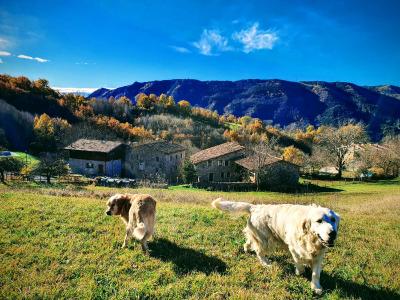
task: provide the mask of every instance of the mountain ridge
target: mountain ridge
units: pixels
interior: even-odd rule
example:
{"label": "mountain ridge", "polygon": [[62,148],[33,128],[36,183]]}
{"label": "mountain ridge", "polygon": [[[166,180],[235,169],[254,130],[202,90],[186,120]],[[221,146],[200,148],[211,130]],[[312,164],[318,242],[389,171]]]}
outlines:
{"label": "mountain ridge", "polygon": [[382,126],[400,127],[400,87],[392,85],[362,86],[347,82],[305,81],[296,82],[279,79],[246,79],[235,81],[202,81],[194,79],[171,79],[143,82],[135,82],[131,84],[113,89],[100,88],[88,96],[99,99],[113,97],[117,98],[125,96],[133,101],[138,93],[153,93],[158,95],[162,93],[173,96],[177,100],[187,99],[193,106],[198,106],[218,111],[220,114],[231,113],[238,116],[247,115],[259,118],[269,123],[287,126],[296,123],[307,123],[315,125],[332,125],[336,126],[349,121],[362,122],[366,124],[373,139],[379,139],[382,134]]}

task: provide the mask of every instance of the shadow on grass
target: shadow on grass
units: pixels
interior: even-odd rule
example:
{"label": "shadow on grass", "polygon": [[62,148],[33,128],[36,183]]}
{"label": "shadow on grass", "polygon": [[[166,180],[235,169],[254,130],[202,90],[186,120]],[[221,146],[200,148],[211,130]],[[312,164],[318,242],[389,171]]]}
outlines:
{"label": "shadow on grass", "polygon": [[322,272],[321,275],[321,284],[324,289],[325,293],[330,290],[339,289],[343,297],[349,298],[362,299],[375,299],[373,300],[382,299],[400,299],[400,293],[396,293],[395,291],[391,291],[383,288],[373,287],[347,280]]}
{"label": "shadow on grass", "polygon": [[177,274],[185,274],[196,271],[208,274],[215,272],[222,274],[226,272],[227,266],[223,261],[215,257],[207,255],[193,249],[180,246],[172,242],[165,239],[157,239],[149,245],[151,252],[150,256],[154,257],[166,262],[170,261],[174,263],[174,269]]}
{"label": "shadow on grass", "polygon": [[325,193],[342,192],[343,190],[341,189],[313,184],[306,182],[308,183],[303,183],[299,184],[296,186],[288,186],[276,187],[267,189],[267,191],[277,192],[289,194],[296,194],[317,193]]}
{"label": "shadow on grass", "polygon": [[[339,291],[341,297],[353,299],[369,299],[373,300],[400,299],[400,292],[391,291],[384,288],[370,286],[343,279],[334,275],[328,274],[323,271],[322,270],[320,282],[324,291],[323,296],[336,289]],[[287,254],[280,255],[273,255],[269,256],[270,260],[277,262],[286,274],[294,274],[295,270],[294,266]],[[311,280],[311,268],[306,268],[303,276],[309,280]]]}

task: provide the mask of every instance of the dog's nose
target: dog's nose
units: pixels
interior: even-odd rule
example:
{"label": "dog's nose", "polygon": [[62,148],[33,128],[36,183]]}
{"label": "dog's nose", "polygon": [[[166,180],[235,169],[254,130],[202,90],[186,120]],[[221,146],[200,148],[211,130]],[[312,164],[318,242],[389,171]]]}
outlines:
{"label": "dog's nose", "polygon": [[106,214],[110,216],[111,216],[111,211],[106,211]]}

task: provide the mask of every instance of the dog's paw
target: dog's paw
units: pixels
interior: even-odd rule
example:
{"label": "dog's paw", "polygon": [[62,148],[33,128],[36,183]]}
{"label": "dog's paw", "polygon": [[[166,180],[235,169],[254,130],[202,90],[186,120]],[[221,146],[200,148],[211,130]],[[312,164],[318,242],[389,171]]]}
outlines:
{"label": "dog's paw", "polygon": [[321,286],[318,285],[318,286],[312,283],[311,282],[311,287],[314,293],[318,295],[321,295],[323,291],[323,288],[322,290]]}
{"label": "dog's paw", "polygon": [[300,275],[304,274],[305,270],[304,268],[302,269],[297,268],[295,270],[295,274],[298,276],[302,276]]}
{"label": "dog's paw", "polygon": [[121,249],[123,249],[127,248],[126,244],[123,244],[121,247]]}

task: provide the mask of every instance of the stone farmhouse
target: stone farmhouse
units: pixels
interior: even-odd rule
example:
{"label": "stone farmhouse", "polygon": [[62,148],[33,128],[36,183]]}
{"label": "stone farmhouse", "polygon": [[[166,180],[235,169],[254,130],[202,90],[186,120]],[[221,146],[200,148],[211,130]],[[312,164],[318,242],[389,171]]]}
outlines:
{"label": "stone farmhouse", "polygon": [[281,185],[284,183],[289,185],[296,184],[299,179],[299,166],[283,160],[280,158],[271,156],[261,162],[254,156],[247,156],[244,147],[235,142],[228,142],[197,152],[189,158],[195,167],[198,177],[198,183],[203,184],[221,182],[256,182],[257,176],[262,176],[263,185]]}
{"label": "stone farmhouse", "polygon": [[156,141],[148,142],[143,144],[135,143],[131,144],[127,151],[125,163],[125,168],[128,176],[140,179],[164,180],[170,183],[177,183],[180,169],[185,159],[185,148],[178,144],[172,143],[162,140],[158,140]]}
{"label": "stone farmhouse", "polygon": [[195,166],[198,177],[198,182],[202,183],[207,182],[233,182],[240,181],[240,171],[235,161],[245,157],[245,148],[236,142],[228,142],[198,152],[192,155],[190,159]]}
{"label": "stone farmhouse", "polygon": [[137,143],[127,144],[120,142],[99,140],[79,139],[70,145],[64,148],[67,152],[68,160],[72,172],[88,176],[128,177],[138,179],[149,179],[153,181],[162,179],[170,183],[176,183],[180,168],[185,158],[185,148],[180,145],[161,140],[154,141],[143,143]]}
{"label": "stone farmhouse", "polygon": [[125,156],[125,145],[121,142],[97,140],[80,139],[65,148],[68,154],[69,160],[68,158],[69,165],[73,173],[76,173],[88,176],[100,176],[119,177],[122,173],[122,167]]}

